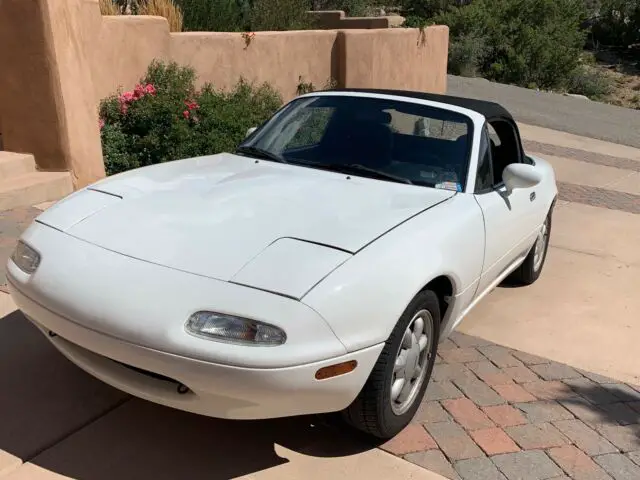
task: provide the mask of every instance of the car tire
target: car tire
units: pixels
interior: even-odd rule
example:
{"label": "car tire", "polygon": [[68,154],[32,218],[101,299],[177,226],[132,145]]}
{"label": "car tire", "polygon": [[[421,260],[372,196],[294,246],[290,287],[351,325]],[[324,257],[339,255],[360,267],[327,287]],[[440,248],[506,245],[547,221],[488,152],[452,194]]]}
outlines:
{"label": "car tire", "polygon": [[526,286],[533,284],[540,277],[546,260],[551,232],[552,216],[552,210],[550,210],[539,232],[537,239],[523,263],[510,275],[509,280],[518,284]]}
{"label": "car tire", "polygon": [[[440,331],[440,303],[434,291],[426,290],[418,294],[410,303],[398,321],[387,341],[367,381],[358,396],[350,406],[342,412],[342,416],[349,424],[357,429],[380,439],[392,438],[409,424],[419,407],[429,382],[435,361]],[[412,368],[416,363],[416,378],[407,385],[405,377],[412,377]],[[415,333],[420,330],[420,320],[423,325],[419,336]],[[401,367],[403,355],[405,367]],[[425,350],[420,350],[423,343]],[[404,385],[399,381],[404,379]]]}

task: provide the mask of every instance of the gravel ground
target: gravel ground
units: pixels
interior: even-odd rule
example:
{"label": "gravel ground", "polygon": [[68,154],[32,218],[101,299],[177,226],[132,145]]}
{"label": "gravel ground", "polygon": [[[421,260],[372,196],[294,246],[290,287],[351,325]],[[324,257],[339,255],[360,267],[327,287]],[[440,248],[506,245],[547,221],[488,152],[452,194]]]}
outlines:
{"label": "gravel ground", "polygon": [[640,149],[640,110],[634,110],[553,93],[545,93],[513,86],[495,83],[483,79],[448,76],[448,93],[452,95],[495,101],[500,103],[512,112],[517,121],[524,123],[635,147]]}

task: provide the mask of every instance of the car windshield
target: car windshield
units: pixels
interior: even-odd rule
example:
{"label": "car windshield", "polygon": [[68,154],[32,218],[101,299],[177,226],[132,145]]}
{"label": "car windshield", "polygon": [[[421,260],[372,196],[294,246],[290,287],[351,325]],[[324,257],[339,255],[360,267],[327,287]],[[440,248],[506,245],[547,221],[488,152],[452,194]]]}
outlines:
{"label": "car windshield", "polygon": [[385,180],[460,191],[464,190],[469,162],[473,126],[470,117],[442,108],[436,108],[411,102],[360,96],[338,95],[319,95],[296,99],[282,109],[243,142],[238,149],[238,153],[270,160]]}

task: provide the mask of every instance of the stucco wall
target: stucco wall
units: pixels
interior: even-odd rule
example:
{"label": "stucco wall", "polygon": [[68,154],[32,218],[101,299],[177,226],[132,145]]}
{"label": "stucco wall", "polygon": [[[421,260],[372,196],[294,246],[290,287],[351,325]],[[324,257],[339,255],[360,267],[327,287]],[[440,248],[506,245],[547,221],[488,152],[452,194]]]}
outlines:
{"label": "stucco wall", "polygon": [[365,88],[369,87],[424,91],[435,93],[446,93],[448,46],[448,26],[434,26],[423,29],[351,30],[343,31],[344,39],[344,65],[342,69],[343,81],[347,86]]}
{"label": "stucco wall", "polygon": [[95,54],[92,59],[93,76],[96,87],[96,93],[99,99],[103,98],[114,92],[120,85],[124,88],[131,88],[146,71],[147,66],[155,59],[168,60],[170,55],[170,46],[171,40],[167,20],[161,17],[123,16],[104,16],[101,26],[93,48]]}
{"label": "stucco wall", "polygon": [[2,68],[0,75],[0,110],[4,149],[13,151],[37,154],[39,165],[43,168],[52,169],[65,168],[56,160],[64,155],[60,140],[62,126],[57,120],[57,107],[59,100],[59,90],[55,88],[57,84],[57,73],[52,63],[51,49],[42,47],[48,44],[47,31],[49,16],[46,6],[39,2],[12,0],[0,1],[0,64]]}
{"label": "stucco wall", "polygon": [[416,29],[374,29],[320,30],[296,32],[257,32],[247,47],[241,33],[170,33],[165,18],[132,16],[101,17],[97,0],[0,0],[0,65],[4,66],[0,79],[0,121],[4,146],[8,150],[34,154],[39,168],[47,170],[72,170],[75,187],[83,186],[104,175],[97,117],[98,101],[122,87],[130,90],[144,73],[152,59],[172,60],[196,68],[199,84],[209,82],[220,88],[229,88],[242,77],[250,81],[267,82],[275,86],[287,101],[295,96],[301,78],[321,89],[332,78],[339,86],[411,89],[445,93],[448,46],[448,28],[431,26],[422,32]]}
{"label": "stucco wall", "polygon": [[295,97],[300,75],[304,80],[322,88],[331,77],[338,78],[339,45],[337,41],[338,31],[301,31],[297,32],[258,32],[248,45],[239,33],[179,33],[171,35],[171,59],[181,64],[193,66],[198,74],[198,84],[208,82],[219,88],[229,89],[242,77],[250,81],[267,82],[279,90],[285,100]]}
{"label": "stucco wall", "polygon": [[93,68],[98,98],[102,98],[121,86],[131,88],[153,58],[169,59],[196,68],[199,86],[208,81],[219,88],[231,88],[241,76],[250,81],[270,83],[279,90],[285,100],[294,98],[301,76],[304,82],[310,82],[320,88],[333,78],[339,86],[356,87],[383,87],[438,92],[446,92],[446,72],[448,49],[448,28],[444,26],[429,27],[424,30],[414,29],[363,29],[272,32],[256,32],[248,47],[241,33],[207,32],[169,33],[166,22],[161,17],[104,17],[97,43],[100,53]]}

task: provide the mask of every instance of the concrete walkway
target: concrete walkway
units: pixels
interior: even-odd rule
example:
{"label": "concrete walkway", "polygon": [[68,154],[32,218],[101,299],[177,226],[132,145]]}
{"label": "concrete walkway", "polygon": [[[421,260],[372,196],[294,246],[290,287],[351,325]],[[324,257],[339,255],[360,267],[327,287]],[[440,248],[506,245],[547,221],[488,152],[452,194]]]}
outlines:
{"label": "concrete walkway", "polygon": [[[460,333],[441,345],[439,362],[422,409],[411,427],[380,448],[317,417],[258,422],[228,422],[195,416],[132,399],[89,377],[59,355],[15,309],[7,295],[0,292],[0,476],[3,480],[72,478],[80,480],[210,478],[286,479],[291,478],[374,478],[538,480],[550,478],[636,480],[640,477],[640,401],[640,356],[636,355],[640,328],[640,255],[636,247],[640,234],[640,150],[522,124],[522,134],[528,150],[548,158],[556,167],[561,196],[554,220],[550,252],[544,274],[534,286],[526,288],[498,288],[461,324]],[[7,256],[18,232],[37,209],[0,213],[0,245]]]}

